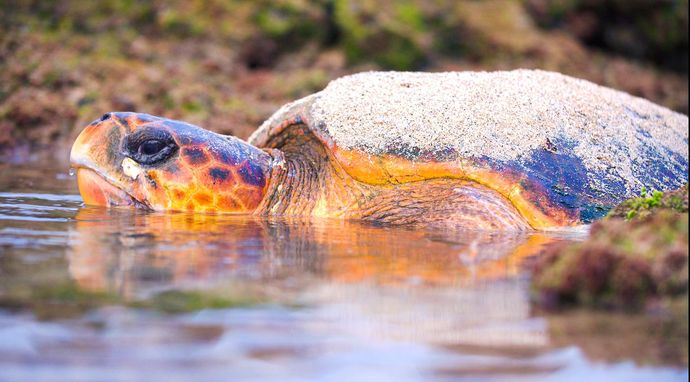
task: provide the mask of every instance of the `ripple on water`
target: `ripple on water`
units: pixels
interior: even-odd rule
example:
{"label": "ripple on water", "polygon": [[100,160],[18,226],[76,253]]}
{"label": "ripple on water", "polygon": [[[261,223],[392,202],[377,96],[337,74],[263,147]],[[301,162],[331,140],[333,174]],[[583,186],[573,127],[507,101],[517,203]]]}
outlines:
{"label": "ripple on water", "polygon": [[64,195],[29,193],[20,193],[0,192],[0,220],[7,220],[37,222],[66,222],[72,219],[82,204],[81,198],[77,195]]}

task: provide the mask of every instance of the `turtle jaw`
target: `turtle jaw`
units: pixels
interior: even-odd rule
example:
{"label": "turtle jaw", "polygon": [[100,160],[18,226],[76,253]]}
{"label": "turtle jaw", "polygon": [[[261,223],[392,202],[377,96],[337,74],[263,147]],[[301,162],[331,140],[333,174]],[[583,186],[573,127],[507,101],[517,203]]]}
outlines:
{"label": "turtle jaw", "polygon": [[146,205],[142,203],[128,193],[114,185],[95,171],[88,168],[77,168],[77,174],[76,172],[78,187],[85,204],[90,205],[108,207],[131,207],[149,209]]}

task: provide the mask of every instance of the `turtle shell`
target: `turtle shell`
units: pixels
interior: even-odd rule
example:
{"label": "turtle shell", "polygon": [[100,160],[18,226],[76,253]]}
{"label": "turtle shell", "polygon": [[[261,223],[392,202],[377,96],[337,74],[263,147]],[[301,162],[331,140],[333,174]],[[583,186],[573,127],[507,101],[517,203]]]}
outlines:
{"label": "turtle shell", "polygon": [[387,185],[445,177],[471,180],[495,190],[510,200],[534,228],[540,228],[587,223],[605,215],[608,210],[625,199],[637,195],[642,188],[665,190],[680,187],[688,181],[688,117],[637,97],[575,78],[545,71],[518,70],[505,72],[466,72],[430,73],[368,72],[341,78],[332,82],[322,91],[284,106],[264,123],[248,140],[258,147],[279,147],[290,126],[301,125],[316,136],[349,175],[362,183]]}

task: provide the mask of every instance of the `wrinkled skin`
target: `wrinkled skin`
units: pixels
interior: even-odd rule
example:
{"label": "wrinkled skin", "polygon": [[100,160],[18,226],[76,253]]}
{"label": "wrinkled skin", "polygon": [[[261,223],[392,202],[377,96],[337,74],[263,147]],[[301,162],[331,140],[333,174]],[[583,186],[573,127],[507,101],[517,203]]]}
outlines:
{"label": "wrinkled skin", "polygon": [[262,200],[267,188],[272,158],[269,154],[237,139],[213,133],[185,123],[137,113],[108,113],[85,128],[74,143],[71,153],[71,164],[76,169],[80,192],[86,204],[106,206],[134,206],[157,210],[233,212],[253,212]]}

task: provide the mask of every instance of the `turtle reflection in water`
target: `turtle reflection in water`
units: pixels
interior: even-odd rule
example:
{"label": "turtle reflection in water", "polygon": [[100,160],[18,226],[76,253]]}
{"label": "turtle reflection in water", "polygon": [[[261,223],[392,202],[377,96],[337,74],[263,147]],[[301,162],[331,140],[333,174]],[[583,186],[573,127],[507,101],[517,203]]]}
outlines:
{"label": "turtle reflection in water", "polygon": [[[333,219],[315,222],[293,221],[268,221],[262,218],[225,215],[178,213],[146,213],[85,207],[76,216],[76,230],[70,234],[69,268],[71,276],[84,290],[116,292],[126,299],[135,298],[151,289],[184,287],[188,284],[211,284],[219,279],[248,277],[276,282],[289,278],[311,283],[315,277],[338,283],[372,283],[391,286],[406,285],[413,279],[417,285],[444,286],[472,284],[478,280],[501,280],[517,276],[522,269],[523,261],[540,252],[546,244],[565,239],[562,235],[534,232],[458,232],[399,229],[381,230],[377,225]],[[383,241],[389,242],[384,246],[379,245]]]}
{"label": "turtle reflection in water", "polygon": [[151,209],[239,213],[272,216],[313,216],[365,220],[394,224],[428,225],[490,230],[550,229],[585,224],[605,215],[608,210],[645,187],[663,190],[676,188],[687,182],[688,160],[688,117],[627,94],[555,73],[522,70],[490,73],[363,73],[333,81],[325,90],[282,107],[246,141],[210,132],[189,124],[143,114],[110,112],[84,129],[71,150],[71,164],[78,169],[79,189],[86,203],[111,206],[130,205]]}
{"label": "turtle reflection in water", "polygon": [[308,309],[296,325],[329,325],[335,334],[352,329],[371,338],[391,338],[440,342],[494,345],[542,346],[546,343],[544,327],[523,324],[530,314],[522,265],[526,259],[540,251],[544,243],[562,239],[559,234],[538,232],[453,232],[449,230],[423,230],[394,227],[385,230],[376,225],[354,221],[324,219],[287,221],[225,214],[145,213],[136,210],[95,208],[86,206],[78,212],[74,229],[70,232],[69,273],[81,290],[116,295],[124,301],[156,307],[156,294],[174,296],[174,306],[184,306],[184,293],[260,304],[267,302]]}

